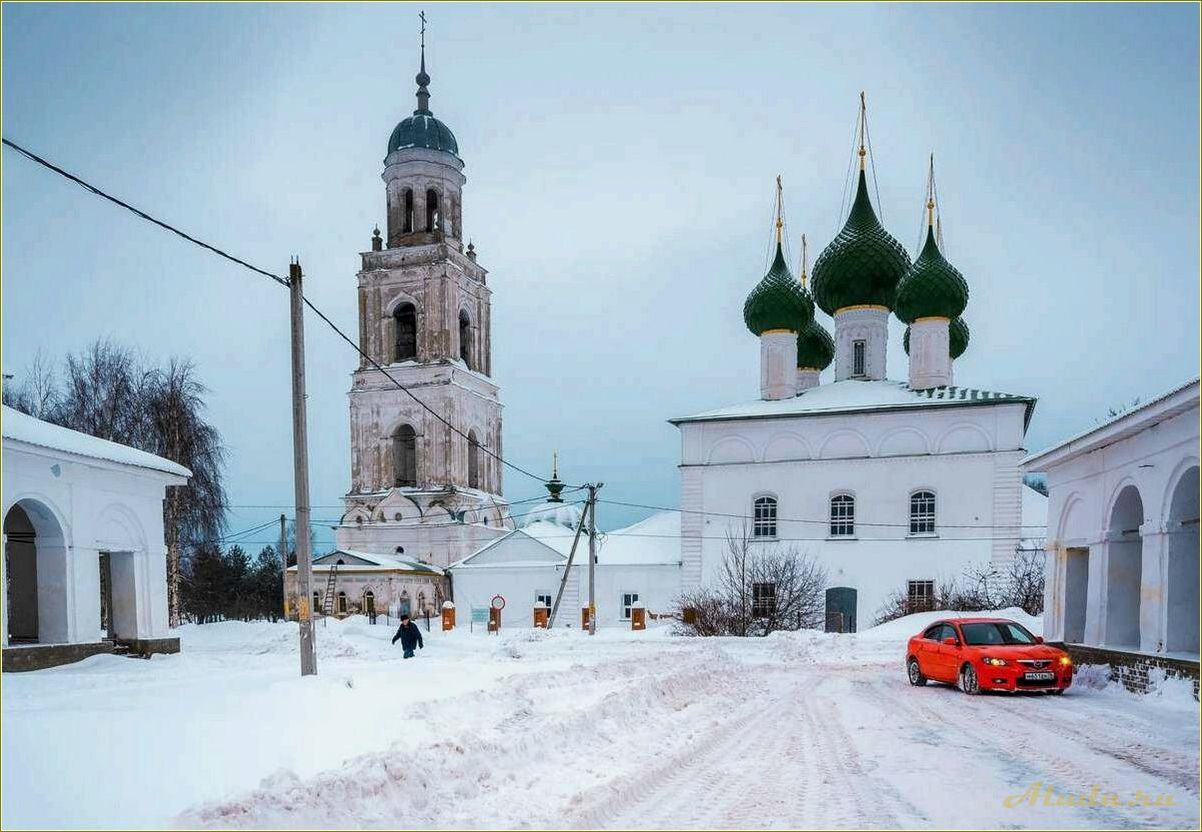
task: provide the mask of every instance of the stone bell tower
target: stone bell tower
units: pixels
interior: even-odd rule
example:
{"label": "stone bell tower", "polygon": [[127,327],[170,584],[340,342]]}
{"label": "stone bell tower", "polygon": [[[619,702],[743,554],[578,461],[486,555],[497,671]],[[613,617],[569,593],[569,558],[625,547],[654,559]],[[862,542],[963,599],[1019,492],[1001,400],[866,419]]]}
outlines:
{"label": "stone bell tower", "polygon": [[416,559],[442,566],[456,561],[506,530],[510,523],[502,495],[500,390],[491,377],[491,291],[472,245],[463,246],[462,189],[466,181],[455,136],[431,111],[423,32],[421,67],[417,77],[417,109],[396,126],[389,139],[383,174],[387,205],[386,238],[376,229],[358,275],[359,347],[387,370],[387,376],[364,359],[353,374],[349,396],[351,431],[351,484],[336,537],[338,548]]}

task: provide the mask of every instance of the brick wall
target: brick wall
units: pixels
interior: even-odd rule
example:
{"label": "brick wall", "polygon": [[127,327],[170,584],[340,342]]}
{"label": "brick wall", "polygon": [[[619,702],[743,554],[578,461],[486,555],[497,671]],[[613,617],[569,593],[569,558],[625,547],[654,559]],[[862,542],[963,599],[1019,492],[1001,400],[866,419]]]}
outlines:
{"label": "brick wall", "polygon": [[1148,693],[1149,673],[1153,668],[1161,668],[1167,676],[1192,680],[1194,698],[1199,699],[1199,662],[1155,656],[1112,649],[1072,644],[1056,644],[1069,652],[1076,667],[1084,665],[1110,665],[1110,679],[1121,682],[1128,690],[1141,693]]}

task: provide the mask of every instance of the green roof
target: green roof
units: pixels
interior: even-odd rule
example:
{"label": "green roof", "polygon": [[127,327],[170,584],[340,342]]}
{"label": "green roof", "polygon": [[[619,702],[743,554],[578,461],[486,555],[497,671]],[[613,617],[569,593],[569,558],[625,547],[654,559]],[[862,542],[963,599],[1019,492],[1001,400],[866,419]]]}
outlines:
{"label": "green roof", "polygon": [[969,292],[967,283],[961,273],[944,258],[937,244],[933,227],[928,224],[928,232],[924,248],[898,286],[894,311],[898,318],[908,324],[921,317],[942,317],[953,319],[960,315],[967,305]]}
{"label": "green roof", "polygon": [[797,366],[801,368],[814,368],[820,370],[827,368],[834,359],[835,345],[832,336],[816,320],[812,320],[803,327],[798,337]]}
{"label": "green roof", "polygon": [[[950,356],[953,360],[958,358],[966,351],[970,337],[970,329],[962,317],[954,317],[949,324],[949,348]],[[910,328],[908,325],[903,335],[903,345],[905,352],[909,355],[910,343]]]}
{"label": "green roof", "polygon": [[449,127],[434,116],[428,105],[430,96],[428,88],[431,78],[426,72],[424,51],[423,47],[419,73],[414,77],[418,87],[416,94],[418,105],[413,114],[396,125],[389,139],[387,153],[406,148],[421,148],[442,151],[458,156],[458,148],[456,140]]}
{"label": "green roof", "polygon": [[797,332],[804,324],[813,319],[813,308],[811,303],[808,307],[799,282],[792,275],[784,258],[782,247],[778,240],[775,258],[768,272],[747,297],[744,308],[744,320],[749,330],[758,336],[767,331],[777,329]]}
{"label": "green roof", "polygon": [[869,200],[865,172],[860,170],[856,195],[845,226],[814,262],[812,281],[814,297],[819,307],[832,316],[840,308],[861,305],[878,305],[893,309],[897,285],[910,267],[910,259],[905,250],[881,225]]}

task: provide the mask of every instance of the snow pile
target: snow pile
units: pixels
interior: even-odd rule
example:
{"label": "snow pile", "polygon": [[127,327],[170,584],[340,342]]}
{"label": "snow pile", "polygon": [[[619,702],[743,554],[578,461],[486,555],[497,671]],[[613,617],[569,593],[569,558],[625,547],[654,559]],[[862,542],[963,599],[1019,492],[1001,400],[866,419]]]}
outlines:
{"label": "snow pile", "polygon": [[534,525],[544,523],[556,526],[569,528],[574,530],[579,524],[583,511],[581,505],[561,502],[555,503],[547,501],[522,515],[519,527],[525,530]]}

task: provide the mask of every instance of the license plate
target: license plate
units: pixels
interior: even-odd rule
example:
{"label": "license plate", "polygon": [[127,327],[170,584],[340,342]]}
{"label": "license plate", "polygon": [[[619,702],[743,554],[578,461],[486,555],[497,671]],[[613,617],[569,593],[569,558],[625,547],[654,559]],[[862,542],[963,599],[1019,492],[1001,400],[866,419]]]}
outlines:
{"label": "license plate", "polygon": [[1027,672],[1024,676],[1025,680],[1030,681],[1052,681],[1056,678],[1054,673],[1045,671],[1046,672]]}

